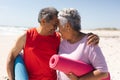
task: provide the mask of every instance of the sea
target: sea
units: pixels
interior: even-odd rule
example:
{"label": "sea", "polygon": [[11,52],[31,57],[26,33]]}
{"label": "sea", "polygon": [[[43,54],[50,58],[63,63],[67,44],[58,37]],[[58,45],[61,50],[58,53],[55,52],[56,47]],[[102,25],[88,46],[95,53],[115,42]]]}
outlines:
{"label": "sea", "polygon": [[30,28],[32,27],[17,26],[12,26],[4,25],[0,25],[0,34],[5,35],[14,35],[19,34],[25,31]]}

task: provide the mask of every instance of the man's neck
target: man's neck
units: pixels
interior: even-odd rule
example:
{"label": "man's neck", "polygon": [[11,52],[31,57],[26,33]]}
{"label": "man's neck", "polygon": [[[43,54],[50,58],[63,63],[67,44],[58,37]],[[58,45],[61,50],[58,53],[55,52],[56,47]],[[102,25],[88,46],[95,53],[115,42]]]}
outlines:
{"label": "man's neck", "polygon": [[39,34],[45,36],[52,35],[54,34],[51,34],[44,29],[42,28],[44,27],[40,26],[36,28],[38,33]]}

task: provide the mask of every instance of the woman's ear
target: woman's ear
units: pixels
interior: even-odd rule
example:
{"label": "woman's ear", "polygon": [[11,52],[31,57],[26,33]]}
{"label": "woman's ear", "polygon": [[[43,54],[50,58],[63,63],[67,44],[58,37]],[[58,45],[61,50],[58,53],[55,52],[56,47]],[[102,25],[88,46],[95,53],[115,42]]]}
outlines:
{"label": "woman's ear", "polygon": [[66,29],[69,31],[71,28],[71,26],[69,22],[66,24]]}

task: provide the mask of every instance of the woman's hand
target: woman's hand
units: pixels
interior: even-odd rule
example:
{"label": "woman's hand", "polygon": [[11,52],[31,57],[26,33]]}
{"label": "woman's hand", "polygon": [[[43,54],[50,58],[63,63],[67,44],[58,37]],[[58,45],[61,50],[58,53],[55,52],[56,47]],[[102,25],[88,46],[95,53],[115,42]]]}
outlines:
{"label": "woman's hand", "polygon": [[92,45],[97,45],[99,43],[99,39],[100,40],[98,35],[92,33],[88,33],[88,39],[87,44]]}
{"label": "woman's hand", "polygon": [[74,73],[65,74],[69,77],[67,78],[70,78],[70,80],[79,80],[79,79]]}

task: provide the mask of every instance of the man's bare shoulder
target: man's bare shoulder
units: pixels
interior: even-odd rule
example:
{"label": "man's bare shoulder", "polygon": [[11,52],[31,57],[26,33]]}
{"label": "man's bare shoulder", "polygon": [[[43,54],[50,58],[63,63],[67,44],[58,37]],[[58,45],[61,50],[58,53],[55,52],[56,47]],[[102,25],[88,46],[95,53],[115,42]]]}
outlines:
{"label": "man's bare shoulder", "polygon": [[26,40],[26,38],[27,34],[26,36],[27,32],[24,32],[22,33],[17,36],[17,40],[20,40],[18,39],[22,40]]}

